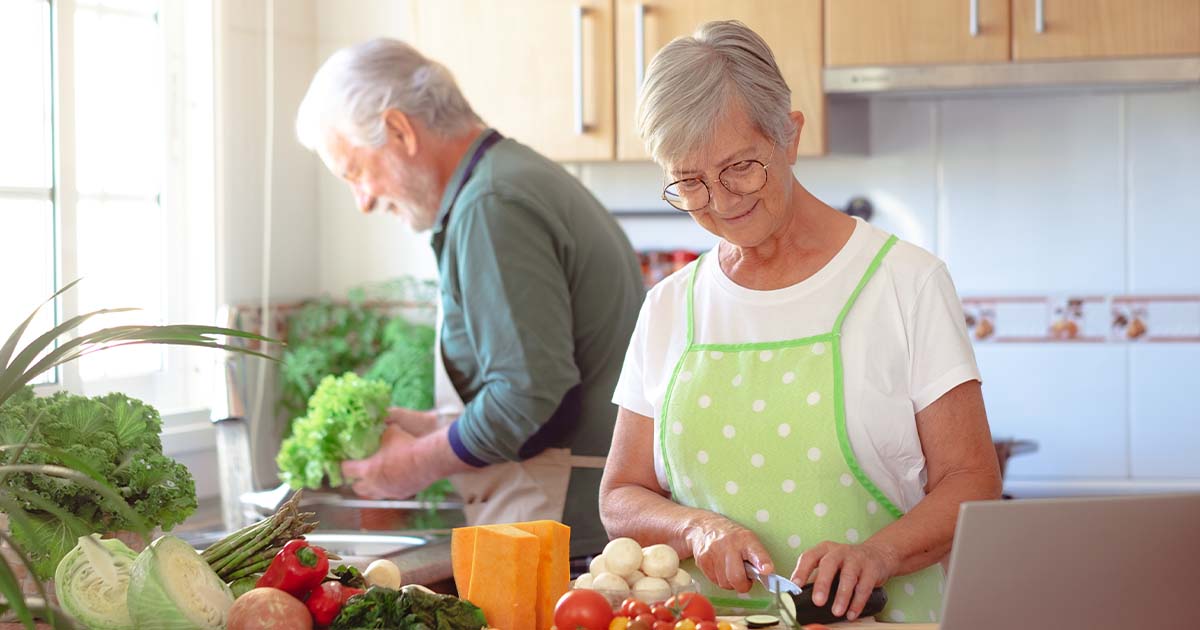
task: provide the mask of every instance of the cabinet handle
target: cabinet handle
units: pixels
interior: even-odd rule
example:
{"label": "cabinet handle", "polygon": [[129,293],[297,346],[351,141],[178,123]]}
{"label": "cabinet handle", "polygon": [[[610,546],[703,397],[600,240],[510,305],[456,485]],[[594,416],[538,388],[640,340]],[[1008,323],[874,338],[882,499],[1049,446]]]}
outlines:
{"label": "cabinet handle", "polygon": [[645,24],[646,4],[638,2],[635,6],[634,13],[635,65],[635,102],[644,80],[646,47],[645,46]]}
{"label": "cabinet handle", "polygon": [[969,5],[969,11],[970,15],[969,20],[969,32],[972,37],[977,37],[980,31],[979,12],[979,0],[970,0]]}
{"label": "cabinet handle", "polygon": [[584,65],[583,42],[583,21],[585,8],[581,5],[576,5],[573,12],[574,24],[574,75],[573,79],[574,97],[574,130],[577,135],[583,135],[586,129],[584,121],[584,87],[583,83]]}
{"label": "cabinet handle", "polygon": [[1035,32],[1042,35],[1045,31],[1044,0],[1035,0]]}

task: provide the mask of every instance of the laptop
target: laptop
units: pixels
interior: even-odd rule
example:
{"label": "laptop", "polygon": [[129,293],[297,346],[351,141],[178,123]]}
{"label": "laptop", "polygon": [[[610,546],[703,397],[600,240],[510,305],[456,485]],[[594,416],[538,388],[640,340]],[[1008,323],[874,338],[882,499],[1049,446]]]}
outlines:
{"label": "laptop", "polygon": [[1195,630],[1200,629],[1200,493],[976,502],[961,505],[951,557],[940,630]]}

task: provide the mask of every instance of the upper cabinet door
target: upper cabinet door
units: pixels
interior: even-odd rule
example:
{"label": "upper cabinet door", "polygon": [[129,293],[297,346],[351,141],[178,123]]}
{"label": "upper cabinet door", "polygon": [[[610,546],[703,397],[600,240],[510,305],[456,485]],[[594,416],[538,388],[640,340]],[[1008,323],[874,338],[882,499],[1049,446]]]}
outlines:
{"label": "upper cabinet door", "polygon": [[617,118],[619,126],[617,138],[617,158],[624,160],[649,160],[637,131],[636,110],[639,81],[653,56],[674,38],[691,34],[704,22],[714,20],[740,20],[764,38],[774,54],[786,81],[792,91],[792,108],[804,112],[806,123],[800,137],[799,154],[808,156],[821,155],[826,151],[825,99],[822,86],[821,23],[821,0],[617,0]]}
{"label": "upper cabinet door", "polygon": [[1013,58],[1018,61],[1145,56],[1200,55],[1200,0],[1013,0]]}
{"label": "upper cabinet door", "polygon": [[421,0],[413,0],[415,45],[425,54],[449,67],[467,99],[487,124],[557,161],[612,160],[614,155],[613,68],[612,0]]}
{"label": "upper cabinet door", "polygon": [[1009,0],[828,0],[825,4],[826,44],[826,64],[831,67],[1004,62],[1009,60],[1010,30]]}

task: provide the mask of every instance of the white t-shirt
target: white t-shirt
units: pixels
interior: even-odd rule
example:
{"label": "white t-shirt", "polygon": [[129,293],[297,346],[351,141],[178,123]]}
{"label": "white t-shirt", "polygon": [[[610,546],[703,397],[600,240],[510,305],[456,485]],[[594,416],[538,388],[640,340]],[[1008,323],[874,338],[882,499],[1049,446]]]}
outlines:
{"label": "white t-shirt", "polygon": [[[944,264],[929,252],[901,240],[889,252],[847,316],[842,332],[847,433],[853,450],[864,471],[890,500],[906,512],[924,498],[925,464],[914,415],[957,385],[980,377],[957,293]],[[715,249],[700,259],[694,294],[696,343],[742,343],[783,341],[831,332],[838,314],[889,234],[859,219],[850,238],[829,263],[812,276],[790,287],[768,291],[750,290],[736,284],[721,271]],[[671,375],[686,346],[686,305],[688,280],[695,262],[660,282],[646,295],[612,402],[639,414],[658,419]],[[659,483],[667,489],[655,421],[654,462]]]}

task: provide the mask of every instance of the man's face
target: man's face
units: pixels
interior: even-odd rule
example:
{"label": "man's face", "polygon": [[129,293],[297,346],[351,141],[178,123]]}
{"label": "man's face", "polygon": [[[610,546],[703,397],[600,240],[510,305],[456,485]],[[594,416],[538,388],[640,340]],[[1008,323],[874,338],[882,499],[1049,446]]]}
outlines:
{"label": "man's face", "polygon": [[360,210],[365,213],[380,209],[396,214],[405,220],[413,230],[420,232],[432,229],[442,194],[438,187],[432,166],[420,160],[420,155],[410,157],[406,155],[403,143],[389,134],[388,142],[378,147],[365,147],[352,145],[341,134],[331,132],[323,157],[330,170],[349,185]]}

